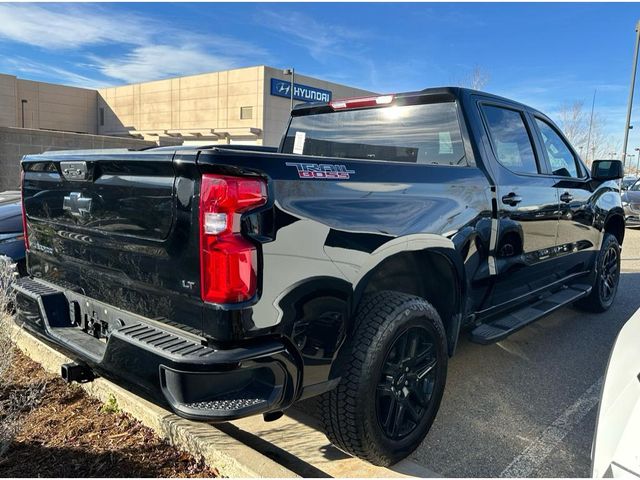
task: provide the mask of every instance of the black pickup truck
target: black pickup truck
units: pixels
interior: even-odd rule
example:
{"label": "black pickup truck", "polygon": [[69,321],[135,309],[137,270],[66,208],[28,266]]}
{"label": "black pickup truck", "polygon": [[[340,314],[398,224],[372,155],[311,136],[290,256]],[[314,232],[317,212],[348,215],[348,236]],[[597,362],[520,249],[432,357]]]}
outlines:
{"label": "black pickup truck", "polygon": [[497,96],[460,88],[437,88],[416,92],[300,105],[295,108],[279,149],[190,147],[50,153],[26,156],[21,162],[29,276],[17,282],[18,323],[76,360],[62,369],[64,378],[86,382],[98,373],[190,419],[217,423],[260,413],[272,420],[297,401],[316,396],[327,437],[342,450],[380,465],[392,464],[418,447],[435,418],[444,391],[448,360],[462,335],[484,345],[495,342],[563,306],[572,304],[591,311],[605,311],[616,295],[625,225],[619,189],[620,161],[597,161],[590,172],[550,118],[532,108]]}

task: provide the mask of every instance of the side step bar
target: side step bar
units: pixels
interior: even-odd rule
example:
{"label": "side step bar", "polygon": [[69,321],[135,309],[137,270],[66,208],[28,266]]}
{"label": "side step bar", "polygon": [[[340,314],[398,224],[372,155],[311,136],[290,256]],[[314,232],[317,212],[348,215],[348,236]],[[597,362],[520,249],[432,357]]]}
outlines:
{"label": "side step bar", "polygon": [[569,287],[565,287],[560,290],[521,309],[513,311],[484,324],[480,325],[471,331],[471,341],[481,344],[490,344],[501,340],[524,327],[562,307],[571,303],[589,294],[591,290],[591,285],[576,284]]}

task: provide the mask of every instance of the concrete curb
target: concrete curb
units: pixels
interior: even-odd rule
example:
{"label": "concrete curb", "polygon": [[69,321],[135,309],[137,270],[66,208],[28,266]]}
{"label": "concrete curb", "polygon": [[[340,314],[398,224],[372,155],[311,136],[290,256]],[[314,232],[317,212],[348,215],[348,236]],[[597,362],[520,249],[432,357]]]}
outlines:
{"label": "concrete curb", "polygon": [[[193,455],[197,458],[202,456],[207,465],[218,470],[221,476],[232,477],[299,477],[295,473],[211,425],[189,421],[135,395],[103,378],[99,378],[90,383],[82,384],[83,389],[90,395],[104,402],[114,397],[121,410],[131,415],[143,424],[153,430],[172,445]],[[12,323],[12,336],[19,349],[32,359],[40,364],[49,372],[59,374],[61,365],[72,360],[43,343],[16,325]]]}

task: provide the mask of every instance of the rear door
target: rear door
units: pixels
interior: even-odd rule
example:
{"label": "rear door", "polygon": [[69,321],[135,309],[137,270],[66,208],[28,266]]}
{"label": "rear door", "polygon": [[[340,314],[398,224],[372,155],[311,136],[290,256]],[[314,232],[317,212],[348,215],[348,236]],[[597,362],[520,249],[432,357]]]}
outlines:
{"label": "rear door", "polygon": [[546,175],[544,160],[536,150],[534,136],[527,121],[526,112],[517,106],[492,100],[479,104],[489,141],[487,153],[492,159],[492,167],[496,182],[496,204],[498,216],[495,262],[496,283],[485,308],[517,303],[519,297],[525,296],[538,289],[546,286],[557,278],[551,258],[556,245],[558,222],[558,198],[553,179]]}
{"label": "rear door", "polygon": [[[174,150],[144,151],[100,151],[49,153],[25,158],[23,162],[25,211],[28,219],[29,257],[29,273],[122,309],[161,321],[170,319],[198,331],[201,327],[201,312],[198,306],[199,251],[197,229],[193,230],[197,212],[192,211],[195,179],[188,179],[189,158],[182,159],[178,167],[174,166]],[[176,176],[176,167],[183,172]],[[195,158],[191,162],[195,171]]]}
{"label": "rear door", "polygon": [[595,203],[588,173],[569,144],[556,127],[547,119],[535,113],[532,118],[541,146],[542,153],[550,166],[550,175],[554,181],[554,185],[558,192],[560,213],[558,231],[558,268],[567,274],[578,273],[589,269],[600,244],[600,232],[594,227]]}

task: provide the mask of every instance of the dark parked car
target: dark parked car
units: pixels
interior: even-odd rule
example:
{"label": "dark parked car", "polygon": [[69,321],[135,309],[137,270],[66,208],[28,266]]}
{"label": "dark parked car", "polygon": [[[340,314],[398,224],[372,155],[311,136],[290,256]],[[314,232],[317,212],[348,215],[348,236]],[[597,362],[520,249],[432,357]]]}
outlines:
{"label": "dark parked car", "polygon": [[505,98],[460,88],[437,89],[296,106],[278,152],[223,148],[167,147],[138,151],[65,152],[26,156],[23,161],[29,278],[17,282],[18,322],[79,361],[62,369],[65,379],[87,381],[96,372],[173,409],[185,418],[216,423],[259,413],[272,420],[298,400],[318,396],[322,422],[329,439],[343,450],[377,464],[390,465],[415,449],[433,424],[444,390],[448,362],[462,334],[481,344],[493,343],[567,304],[602,313],[612,305],[616,294],[625,224],[619,189],[620,161],[595,161],[591,173],[552,121],[539,111]]}
{"label": "dark parked car", "polygon": [[622,204],[624,208],[625,214],[626,225],[635,227],[640,225],[640,181],[636,181],[622,193]]}
{"label": "dark parked car", "polygon": [[26,274],[25,253],[25,248],[22,219],[22,205],[19,191],[6,191],[0,193],[0,255],[9,257],[16,263],[20,274]]}

